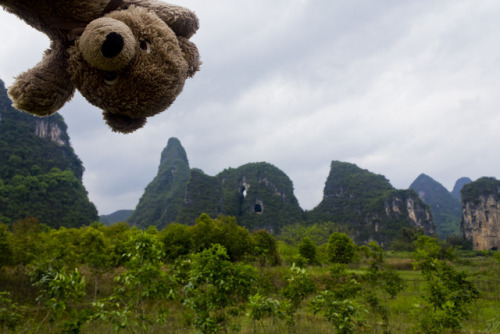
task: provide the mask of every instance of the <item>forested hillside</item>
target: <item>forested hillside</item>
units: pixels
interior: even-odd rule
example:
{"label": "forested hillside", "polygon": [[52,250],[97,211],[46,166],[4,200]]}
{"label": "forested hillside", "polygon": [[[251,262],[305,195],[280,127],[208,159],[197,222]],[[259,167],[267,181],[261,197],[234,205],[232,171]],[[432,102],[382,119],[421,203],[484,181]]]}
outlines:
{"label": "forested hillside", "polygon": [[330,172],[325,185],[323,199],[321,203],[307,214],[308,222],[320,222],[331,221],[346,227],[357,242],[364,243],[374,240],[385,246],[397,237],[403,228],[414,228],[421,229],[427,234],[432,234],[434,230],[434,225],[431,219],[430,211],[413,190],[396,190],[384,176],[375,174],[360,168],[354,164],[336,161],[332,161]]}
{"label": "forested hillside", "polygon": [[249,163],[236,168],[228,168],[214,176],[209,176],[199,169],[190,168],[186,153],[179,140],[171,137],[162,154],[157,175],[146,189],[129,221],[133,225],[143,228],[150,226],[162,228],[174,222],[188,225],[192,225],[198,216],[205,213],[214,218],[221,214],[235,217],[239,225],[252,230],[262,229],[278,234],[284,227],[300,223],[312,224],[328,222],[349,231],[356,241],[364,243],[375,240],[387,247],[393,239],[398,237],[403,228],[421,229],[427,234],[434,233],[434,227],[429,210],[412,190],[396,190],[384,176],[371,173],[352,164],[334,161],[326,183],[322,202],[311,211],[305,212],[301,209],[294,194],[293,184],[289,177],[277,167],[265,162]]}
{"label": "forested hillside", "polygon": [[40,118],[18,111],[11,107],[4,84],[0,80],[0,221],[9,225],[28,216],[35,218],[51,227],[74,227],[88,224],[97,220],[97,211],[95,207],[89,200],[81,181],[84,169],[81,162],[74,152],[70,144],[66,124],[59,114]]}
{"label": "forested hillside", "polygon": [[253,230],[261,228],[277,232],[282,226],[302,220],[303,214],[293,193],[293,185],[291,181],[282,171],[268,163],[252,163],[236,168],[229,168],[214,176],[207,175],[199,169],[190,169],[186,153],[179,140],[175,138],[170,138],[166,147],[162,153],[157,175],[147,187],[135,211],[128,221],[132,224],[144,228],[152,225],[161,228],[173,222],[191,225],[200,214],[205,213],[215,218],[218,214],[230,215],[236,218],[239,224]]}

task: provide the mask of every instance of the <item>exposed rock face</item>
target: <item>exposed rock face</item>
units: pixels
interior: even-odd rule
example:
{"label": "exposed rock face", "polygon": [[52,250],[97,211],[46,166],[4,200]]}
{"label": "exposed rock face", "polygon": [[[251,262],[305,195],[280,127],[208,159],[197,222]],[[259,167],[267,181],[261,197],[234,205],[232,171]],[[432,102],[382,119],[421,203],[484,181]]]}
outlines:
{"label": "exposed rock face", "polygon": [[45,119],[40,119],[36,121],[35,126],[35,133],[38,137],[43,138],[48,138],[53,142],[60,146],[69,145],[67,136],[64,136],[63,130],[59,127],[57,123],[53,122],[48,118],[43,118]]}
{"label": "exposed rock face", "polygon": [[500,249],[500,182],[493,178],[482,178],[465,186],[462,191],[463,218],[462,225],[462,233],[466,239],[472,241],[474,250],[496,250]]}

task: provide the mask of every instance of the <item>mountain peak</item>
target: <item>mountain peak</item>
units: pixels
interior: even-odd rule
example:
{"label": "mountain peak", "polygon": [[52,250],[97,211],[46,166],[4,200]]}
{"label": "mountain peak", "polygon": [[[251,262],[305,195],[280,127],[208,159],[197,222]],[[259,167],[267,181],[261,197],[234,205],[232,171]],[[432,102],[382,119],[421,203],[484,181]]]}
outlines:
{"label": "mountain peak", "polygon": [[472,182],[472,180],[470,178],[466,177],[462,177],[457,180],[451,193],[456,199],[460,201],[461,200],[461,196],[460,193],[463,187],[467,184]]}
{"label": "mountain peak", "polygon": [[167,161],[170,161],[181,160],[186,163],[188,163],[187,155],[179,139],[175,138],[176,137],[171,137],[168,141],[167,145],[163,151],[162,151],[160,164],[162,164]]}
{"label": "mountain peak", "polygon": [[433,219],[436,226],[436,231],[439,236],[443,238],[451,234],[458,234],[461,214],[460,209],[460,204],[444,186],[426,174],[420,174],[410,186],[426,204],[430,206],[433,215]]}

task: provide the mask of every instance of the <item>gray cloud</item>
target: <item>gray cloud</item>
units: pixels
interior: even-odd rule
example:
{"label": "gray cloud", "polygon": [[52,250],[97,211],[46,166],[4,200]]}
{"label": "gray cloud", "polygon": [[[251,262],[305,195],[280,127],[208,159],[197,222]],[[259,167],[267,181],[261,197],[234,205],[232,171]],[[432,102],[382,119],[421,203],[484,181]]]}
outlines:
{"label": "gray cloud", "polygon": [[[103,214],[124,208],[134,208],[145,187],[156,174],[161,152],[170,136],[178,137],[187,151],[191,166],[203,169],[208,174],[213,175],[228,167],[236,167],[248,162],[265,161],[272,163],[289,175],[294,182],[296,194],[303,208],[310,209],[319,203],[331,160],[348,161],[385,176],[398,188],[406,188],[423,171],[450,188],[459,177],[499,176],[500,154],[496,146],[500,136],[497,127],[499,123],[500,49],[496,37],[500,34],[499,3],[492,1],[473,2],[465,0],[425,1],[377,1],[279,0],[271,2],[256,0],[251,2],[186,0],[181,4],[195,10],[201,20],[201,27],[194,39],[198,46],[204,63],[200,72],[186,84],[185,90],[170,109],[151,119],[145,128],[129,135],[114,134],[104,125],[99,111],[78,96],[60,111],[68,124],[72,143],[86,168],[84,182],[92,200]],[[48,44],[47,40],[13,16],[0,11],[0,31],[9,33],[0,50],[0,77],[9,84],[15,75],[35,64]]]}

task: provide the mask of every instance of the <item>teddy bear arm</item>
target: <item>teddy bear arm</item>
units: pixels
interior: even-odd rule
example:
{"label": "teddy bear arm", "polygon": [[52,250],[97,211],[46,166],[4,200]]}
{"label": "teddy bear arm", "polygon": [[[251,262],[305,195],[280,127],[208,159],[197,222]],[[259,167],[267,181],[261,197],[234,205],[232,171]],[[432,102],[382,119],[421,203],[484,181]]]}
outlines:
{"label": "teddy bear arm", "polygon": [[188,38],[195,34],[199,27],[199,22],[195,13],[186,8],[166,3],[161,1],[149,0],[142,0],[136,2],[138,6],[144,7],[153,11],[175,32],[177,36]]}
{"label": "teddy bear arm", "polygon": [[55,51],[53,48],[46,51],[43,59],[34,67],[18,76],[12,86],[8,88],[8,93],[13,102],[14,107],[36,115],[43,116],[53,114],[63,106],[73,96],[75,89],[74,85],[70,83],[70,76],[67,71],[67,60],[64,50]]}

